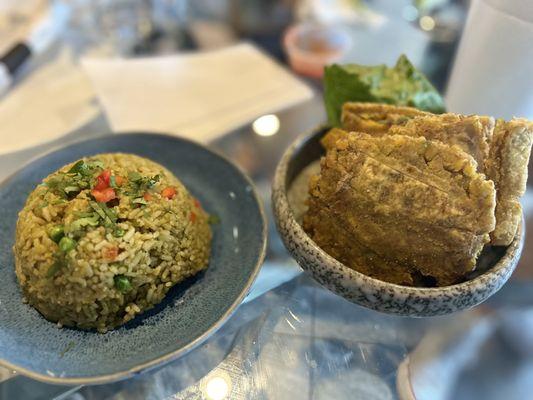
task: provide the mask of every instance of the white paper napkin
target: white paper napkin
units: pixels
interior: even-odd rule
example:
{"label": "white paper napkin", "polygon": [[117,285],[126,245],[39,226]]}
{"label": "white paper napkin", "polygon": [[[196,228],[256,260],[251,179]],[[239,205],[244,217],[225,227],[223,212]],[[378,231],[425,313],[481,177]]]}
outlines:
{"label": "white paper napkin", "polygon": [[93,83],[114,132],[136,131],[150,131],[170,133],[191,138],[201,142],[206,142],[247,123],[261,115],[277,111],[311,98],[312,90],[251,44],[243,43],[215,51],[153,58],[123,59],[103,59],[85,58],[81,63]]}
{"label": "white paper napkin", "polygon": [[41,67],[26,77],[4,96],[0,101],[0,154],[12,152],[41,144],[58,138],[83,125],[98,114],[99,108],[90,82],[78,66],[74,63],[71,55],[67,50],[63,50],[55,60]]}

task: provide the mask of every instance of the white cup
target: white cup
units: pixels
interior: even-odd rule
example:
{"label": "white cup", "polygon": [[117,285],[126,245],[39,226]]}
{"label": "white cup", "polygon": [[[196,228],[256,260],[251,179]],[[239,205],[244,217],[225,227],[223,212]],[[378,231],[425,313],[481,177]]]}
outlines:
{"label": "white cup", "polygon": [[529,0],[473,0],[466,23],[446,94],[447,109],[451,112],[488,115],[509,119],[515,116],[533,119],[533,2]]}

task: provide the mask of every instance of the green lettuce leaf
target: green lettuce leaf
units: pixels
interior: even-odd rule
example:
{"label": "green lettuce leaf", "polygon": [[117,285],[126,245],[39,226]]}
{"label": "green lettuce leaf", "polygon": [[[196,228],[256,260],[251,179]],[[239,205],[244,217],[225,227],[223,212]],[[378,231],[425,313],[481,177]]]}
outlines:
{"label": "green lettuce leaf", "polygon": [[402,106],[409,106],[435,113],[445,112],[444,100],[425,76],[412,65],[405,55],[401,55],[393,69],[385,65],[367,66],[354,64],[340,65],[334,64],[326,67],[324,75],[324,99],[329,121],[332,126],[340,126],[342,105],[349,101],[386,103]]}

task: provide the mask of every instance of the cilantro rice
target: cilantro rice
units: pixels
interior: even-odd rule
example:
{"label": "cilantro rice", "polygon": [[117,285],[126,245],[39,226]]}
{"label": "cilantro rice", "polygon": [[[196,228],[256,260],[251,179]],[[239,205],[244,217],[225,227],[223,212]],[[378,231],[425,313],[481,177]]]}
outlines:
{"label": "cilantro rice", "polygon": [[125,323],[144,311],[159,303],[173,285],[207,268],[210,252],[211,233],[208,221],[209,216],[176,177],[161,165],[135,155],[114,153],[93,156],[68,165],[47,177],[29,196],[25,206],[19,214],[14,250],[17,276],[26,301],[38,310],[46,318],[59,324],[104,332]]}

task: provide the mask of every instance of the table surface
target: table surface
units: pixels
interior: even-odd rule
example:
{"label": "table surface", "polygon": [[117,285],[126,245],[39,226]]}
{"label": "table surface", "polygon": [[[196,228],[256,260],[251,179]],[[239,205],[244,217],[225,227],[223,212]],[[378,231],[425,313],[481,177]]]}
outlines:
{"label": "table surface", "polygon": [[[281,123],[279,132],[275,136],[261,137],[255,134],[250,126],[246,126],[209,145],[228,156],[251,175],[265,204],[269,220],[269,236],[267,258],[250,295],[228,322],[206,342],[180,359],[160,369],[123,382],[99,386],[70,388],[44,384],[4,371],[4,381],[0,383],[0,399],[67,399],[74,400],[105,399],[329,399],[394,399],[399,397],[396,385],[399,367],[426,338],[439,337],[448,343],[447,363],[429,363],[447,389],[440,392],[433,386],[433,398],[452,399],[486,398],[518,398],[532,389],[532,361],[507,343],[505,334],[522,314],[512,314],[511,310],[526,310],[533,305],[533,267],[531,263],[533,247],[526,238],[525,252],[516,274],[501,291],[481,307],[445,317],[418,319],[385,315],[352,304],[322,288],[303,272],[287,254],[275,230],[270,205],[270,183],[276,164],[285,148],[297,135],[310,129],[325,120],[320,85],[310,81],[317,91],[312,100],[277,114]],[[382,49],[375,48],[376,34],[363,31],[353,34],[363,45],[356,50],[367,54],[362,58],[370,62],[388,56],[407,42],[412,57],[422,59],[431,45],[419,32],[394,20],[382,37],[401,32],[400,39]],[[86,125],[54,142],[0,157],[0,180],[4,178],[29,160],[54,148],[77,141],[111,134],[105,116],[101,114]],[[469,348],[477,349],[467,361],[453,348],[459,348],[461,335],[444,335],[443,327],[457,327],[456,331],[469,332],[471,321],[484,321],[489,317],[499,333]],[[526,218],[530,216],[529,191],[525,203]],[[509,370],[503,375],[498,372],[504,364]],[[503,316],[516,315],[510,322]],[[435,361],[443,358],[436,352]]]}

